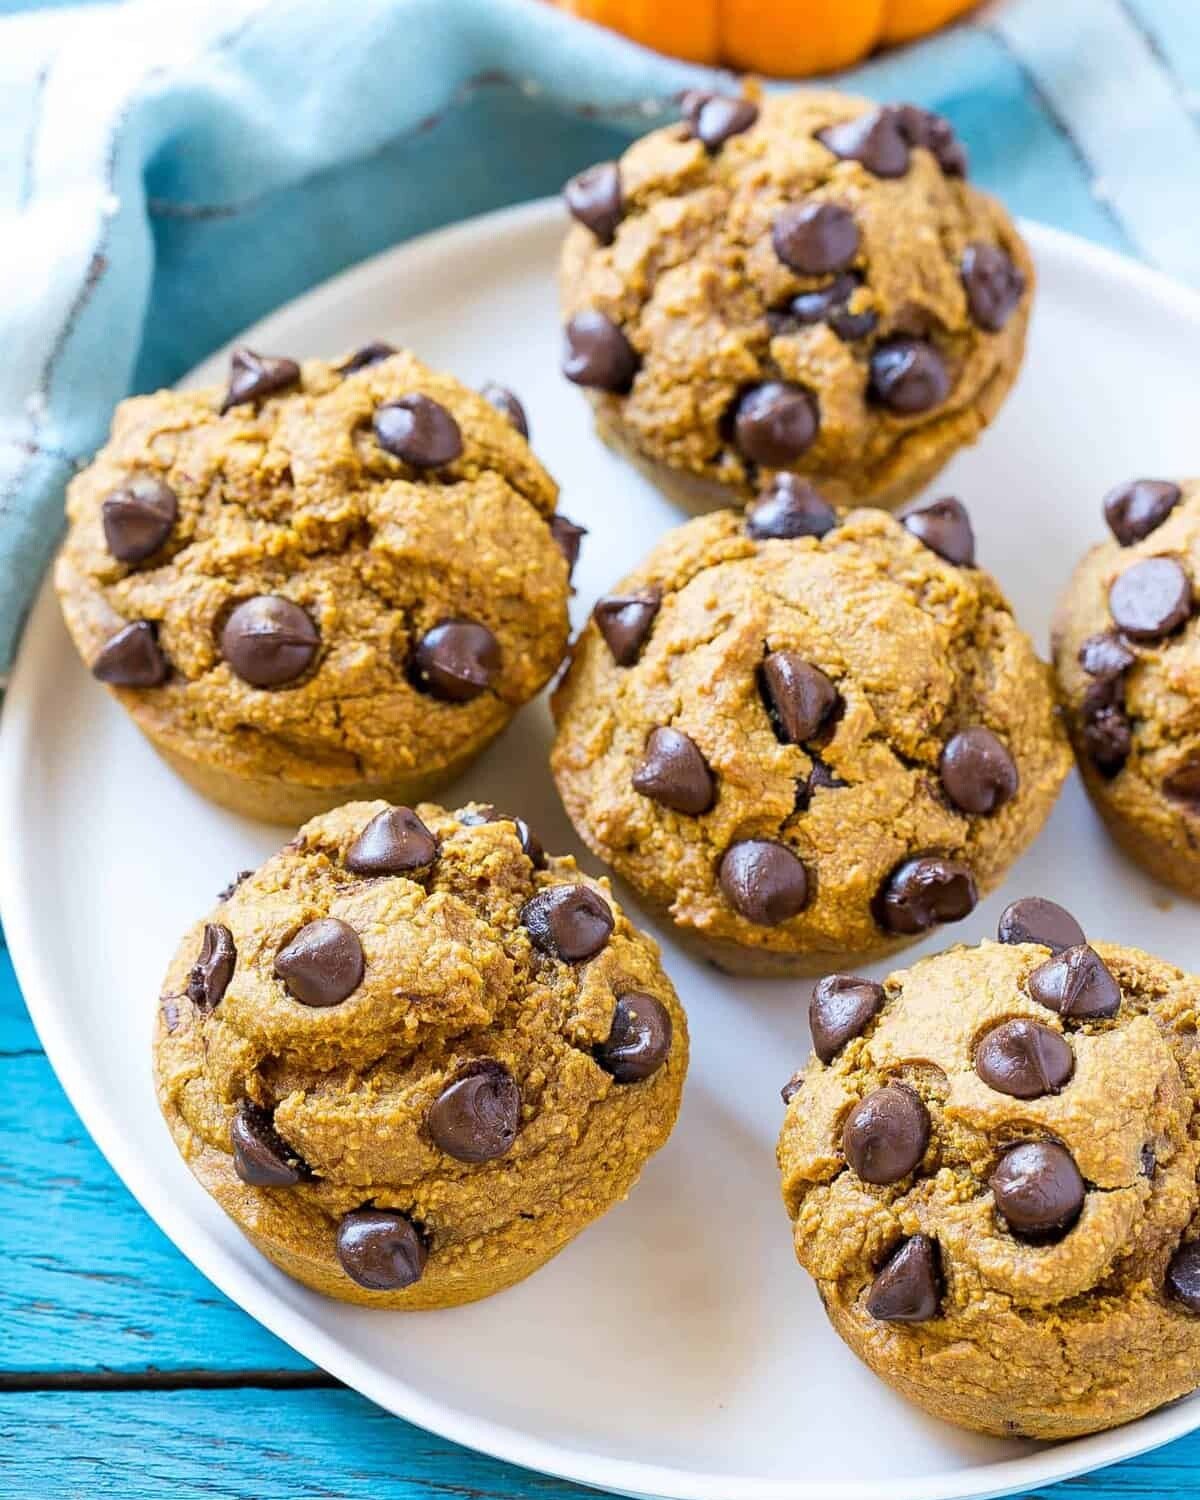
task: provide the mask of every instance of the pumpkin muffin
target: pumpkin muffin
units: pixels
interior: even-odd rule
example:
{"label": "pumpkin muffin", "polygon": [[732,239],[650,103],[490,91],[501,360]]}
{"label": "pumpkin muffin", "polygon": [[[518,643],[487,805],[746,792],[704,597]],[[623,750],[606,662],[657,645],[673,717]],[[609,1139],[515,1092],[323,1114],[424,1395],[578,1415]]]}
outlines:
{"label": "pumpkin muffin", "polygon": [[600,434],[649,467],[652,477],[692,509],[747,501],[781,471],[806,475],[838,502],[895,506],[923,488],[959,448],[974,441],[998,411],[1021,366],[1034,277],[1029,254],[1004,208],[966,182],[966,155],[945,119],[910,105],[881,105],[829,92],[807,91],[756,99],[690,94],[684,102],[684,123],[648,134],[616,161],[592,167],[566,185],[566,203],[575,220],[561,254],[561,297],[565,327],[564,373],[589,393]]}
{"label": "pumpkin muffin", "polygon": [[402,352],[377,343],[335,364],[234,353],[228,390],[162,391],[121,403],[108,444],[68,488],[69,529],[55,577],[67,625],[84,660],[170,764],[207,796],[249,816],[291,823],[356,796],[412,801],[457,776],[551,676],[562,656],[568,634],[569,546],[579,544],[555,513],[557,489],[518,429],[516,415]]}
{"label": "pumpkin muffin", "polygon": [[648,1157],[664,1143],[677,1116],[688,1056],[686,1019],[651,940],[628,923],[605,883],[586,879],[570,858],[547,858],[526,823],[475,803],[454,814],[429,804],[412,809],[372,801],[317,817],[258,871],[242,877],[182,942],[163,984],[154,1049],[159,1100],[177,1146],[195,1176],[261,1251],[291,1276],[326,1295],[371,1306],[419,1309],[471,1302],[522,1280],[628,1192]]}
{"label": "pumpkin muffin", "polygon": [[810,1007],[815,1056],[784,1090],[787,1109],[777,1152],[797,1257],[815,1279],[832,1326],[877,1375],[935,1416],[987,1434],[1055,1439],[1075,1437],[1131,1420],[1200,1387],[1200,1056],[1195,1037],[1200,981],[1137,949],[1088,942],[1067,912],[1037,898],[1008,908],[998,942],[952,950],[890,975],[883,986],[842,974],[819,982]]}
{"label": "pumpkin muffin", "polygon": [[1071,762],[1048,676],[994,581],[974,564],[974,540],[965,508],[950,498],[911,510],[899,519],[873,509],[838,515],[817,492],[794,476],[781,476],[770,495],[749,509],[699,517],[663,538],[637,570],[597,604],[552,702],[558,728],[551,765],[567,811],[587,845],[717,965],[737,973],[812,973],[893,953],[940,923],[964,918],[1042,827]]}
{"label": "pumpkin muffin", "polygon": [[1194,581],[1200,577],[1200,480],[1140,479],[1113,489],[1104,501],[1104,513],[1114,539],[1094,547],[1080,562],[1059,606],[1053,634],[1054,661],[1060,697],[1084,782],[1094,804],[1120,846],[1152,874],[1190,896],[1200,898],[1200,629],[1195,618]]}

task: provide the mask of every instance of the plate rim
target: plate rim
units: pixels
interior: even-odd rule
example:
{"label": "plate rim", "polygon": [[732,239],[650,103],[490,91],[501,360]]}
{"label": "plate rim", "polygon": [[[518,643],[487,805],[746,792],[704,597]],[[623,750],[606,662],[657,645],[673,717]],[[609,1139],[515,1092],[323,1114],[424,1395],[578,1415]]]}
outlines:
{"label": "plate rim", "polygon": [[[981,1500],[1062,1481],[1146,1452],[1200,1428],[1200,1394],[1119,1427],[952,1473],[939,1480],[923,1478],[836,1481],[771,1478],[690,1470],[599,1454],[529,1435],[518,1426],[476,1416],[383,1373],[288,1306],[250,1284],[210,1231],[173,1206],[168,1184],[157,1179],[108,1112],[103,1092],[73,1052],[51,973],[38,948],[33,903],[25,897],[19,866],[20,839],[0,843],[0,914],[19,985],[32,1023],[61,1087],[100,1151],[142,1208],[179,1251],[237,1306],[298,1352],[382,1408],[438,1436],[512,1464],[593,1488],[666,1500]],[[336,300],[346,287],[388,280],[484,237],[495,241],[549,228],[564,217],[558,198],[545,198],[484,214],[393,246],[325,280],[284,304],[202,361],[183,379],[185,384],[237,342],[252,338],[316,298]],[[0,828],[21,828],[21,771],[36,738],[34,705],[39,664],[53,651],[56,604],[50,576],[45,577],[27,623],[0,716]],[[1056,261],[1149,298],[1200,329],[1200,293],[1120,253],[1041,223],[1019,222],[1039,264]]]}

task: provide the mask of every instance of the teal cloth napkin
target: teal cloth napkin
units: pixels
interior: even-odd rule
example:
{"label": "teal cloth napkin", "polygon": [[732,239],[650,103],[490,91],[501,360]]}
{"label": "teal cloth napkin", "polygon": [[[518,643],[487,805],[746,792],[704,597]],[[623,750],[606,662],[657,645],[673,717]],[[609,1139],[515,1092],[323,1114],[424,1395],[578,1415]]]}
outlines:
{"label": "teal cloth napkin", "polygon": [[[662,58],[532,0],[130,0],[126,4],[28,8],[0,0],[0,164],[0,682],[11,661],[24,617],[60,531],[63,485],[104,439],[114,404],[129,391],[166,385],[252,320],[347,265],[411,235],[481,211],[556,190],[567,175],[670,116],[679,89],[729,80]],[[1200,282],[1200,4],[1195,0],[999,0],[949,32],[856,69],[844,82],[876,98],[910,99],[948,114],[971,149],[973,177],[1020,212],[1064,226]]]}

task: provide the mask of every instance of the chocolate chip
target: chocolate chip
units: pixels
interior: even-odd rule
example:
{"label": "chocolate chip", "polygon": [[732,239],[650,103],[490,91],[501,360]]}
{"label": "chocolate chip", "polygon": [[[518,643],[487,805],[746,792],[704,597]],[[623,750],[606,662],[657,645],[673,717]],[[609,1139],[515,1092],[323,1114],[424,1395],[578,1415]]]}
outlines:
{"label": "chocolate chip", "polygon": [[1105,519],[1116,540],[1123,546],[1129,546],[1144,539],[1160,526],[1178,503],[1182,493],[1179,486],[1167,481],[1140,479],[1115,488],[1104,497],[1103,507]]}
{"label": "chocolate chip", "polygon": [[439,402],[421,393],[413,393],[400,399],[382,404],[374,411],[373,428],[381,448],[412,467],[423,470],[441,467],[459,458],[463,452],[462,434],[458,423],[448,409]]}
{"label": "chocolate chip", "polygon": [[568,963],[579,963],[592,958],[606,946],[614,928],[614,918],[608,902],[583,884],[554,885],[540,891],[523,906],[519,920],[528,930],[531,940],[543,953]]}
{"label": "chocolate chip", "polygon": [[428,631],[417,644],[413,658],[415,685],[439,699],[459,703],[471,701],[487,689],[500,667],[501,653],[497,639],[486,626],[468,619],[452,619],[440,623]]}
{"label": "chocolate chip", "polygon": [[469,811],[459,814],[459,822],[466,826],[473,826],[493,822],[513,822],[522,851],[531,862],[535,869],[546,869],[548,863],[542,842],[523,818],[499,812],[496,808],[490,806],[478,811]]}
{"label": "chocolate chip", "polygon": [[257,401],[297,384],[301,374],[299,364],[288,358],[260,355],[244,347],[239,347],[232,352],[229,384],[219,415],[225,415],[231,408],[244,403]]}
{"label": "chocolate chip", "polygon": [[357,989],[363,977],[364,957],[360,941],[353,928],[338,918],[323,918],[308,923],[276,954],[273,972],[283,981],[292,998],[310,1007],[324,1008],[340,1004]]}
{"label": "chocolate chip", "polygon": [[235,673],[251,686],[263,688],[281,686],[297,680],[308,671],[316,657],[320,644],[320,636],[311,618],[300,606],[285,598],[274,595],[258,595],[242,602],[231,613],[223,626],[220,637],[221,654]]}
{"label": "chocolate chip", "polygon": [[590,230],[602,245],[611,245],[623,215],[623,200],[619,166],[614,162],[604,162],[591,167],[571,178],[565,185],[564,196],[568,209],[574,218]]}
{"label": "chocolate chip", "polygon": [[801,1068],[797,1070],[779,1092],[784,1105],[790,1104],[791,1100],[800,1092],[803,1086],[805,1069]]}
{"label": "chocolate chip", "polygon": [[1017,767],[1004,743],[987,728],[975,726],[954,734],[943,748],[939,761],[939,775],[943,789],[954,806],[969,814],[992,814],[1009,802],[1017,793],[1019,782]]}
{"label": "chocolate chip", "polygon": [[842,974],[824,976],[814,987],[809,1006],[809,1022],[814,1052],[823,1063],[829,1064],[849,1041],[859,1036],[884,1003],[885,993],[882,986],[866,979]]}
{"label": "chocolate chip", "polygon": [[863,281],[857,273],[847,272],[839,275],[826,286],[797,294],[791,301],[785,313],[768,313],[768,322],[774,333],[791,333],[790,323],[807,326],[825,321],[836,335],[847,343],[871,335],[878,323],[878,314],[869,308],[858,312],[851,312],[848,305]]}
{"label": "chocolate chip", "polygon": [[161,685],[169,674],[169,664],[158,643],[155,626],[150,621],[140,620],[126,625],[106,641],[92,662],[91,672],[96,679],[114,686],[147,688]]}
{"label": "chocolate chip", "polygon": [[1167,636],[1186,621],[1191,611],[1192,591],[1188,575],[1176,560],[1166,557],[1153,557],[1134,563],[1115,579],[1109,589],[1108,602],[1113,621],[1125,634],[1138,641],[1155,641]]}
{"label": "chocolate chip", "polygon": [[729,139],[748,130],[756,123],[759,113],[758,107],[748,99],[711,95],[694,107],[689,119],[693,133],[711,153],[715,153]]}
{"label": "chocolate chip", "polygon": [[272,1116],[250,1100],[242,1100],[231,1124],[230,1135],[236,1174],[246,1184],[258,1187],[290,1187],[310,1176],[309,1170],[301,1157],[283,1140],[274,1127]]}
{"label": "chocolate chip", "polygon": [[199,1008],[210,1011],[221,1001],[234,974],[237,958],[236,948],[230,931],[225,925],[209,923],[205,927],[199,955],[189,972],[187,991],[189,999]]}
{"label": "chocolate chip", "polygon": [[549,518],[548,526],[552,537],[562,553],[568,565],[568,581],[571,577],[578,559],[582,540],[588,533],[588,529],[577,524],[560,514],[555,514]]}
{"label": "chocolate chip", "polygon": [[344,1215],[337,1232],[335,1249],[342,1268],[351,1279],[368,1290],[381,1291],[401,1290],[419,1281],[425,1268],[428,1252],[422,1235],[410,1219],[401,1213],[363,1209]]}
{"label": "chocolate chip", "polygon": [[778,738],[785,743],[801,744],[815,736],[841,702],[837,687],[824,672],[795,651],[774,651],[765,656],[760,669],[763,692]]}
{"label": "chocolate chip", "polygon": [[900,415],[912,415],[925,412],[942,403],[950,392],[950,376],[942,356],[934,346],[923,340],[910,337],[897,337],[878,344],[872,352],[870,360],[870,394],[889,410]]}
{"label": "chocolate chip", "polygon": [[779,539],[794,539],[806,536],[823,537],[837,525],[835,510],[813,485],[798,475],[787,473],[775,474],[770,483],[748,510],[746,520],[747,535],[756,540]]}
{"label": "chocolate chip", "polygon": [[485,1058],[470,1062],[453,1082],[444,1087],[428,1111],[426,1122],[431,1139],[436,1147],[455,1159],[470,1163],[482,1163],[505,1155],[514,1144],[521,1119],[521,1096],[519,1088],[508,1068],[498,1061]]}
{"label": "chocolate chip", "polygon": [[608,1039],[596,1048],[596,1061],[620,1084],[636,1083],[649,1078],[661,1068],[670,1053],[673,1028],[670,1013],[658,999],[645,993],[628,992],[616,1000]]}
{"label": "chocolate chip", "polygon": [[908,170],[910,157],[909,144],[901,130],[896,110],[885,106],[859,116],[853,120],[829,127],[817,133],[817,139],[839,159],[857,161],[873,175],[883,178],[902,177]]}
{"label": "chocolate chip", "polygon": [[107,547],[112,556],[122,562],[135,563],[145,560],[159,549],[171,534],[178,516],[178,501],[174,490],[161,480],[149,475],[135,475],[105,498],[101,507],[101,519]]}
{"label": "chocolate chip", "polygon": [[943,559],[957,566],[973,567],[975,560],[975,539],[968,512],[958,499],[947,497],[942,499],[912,506],[901,513],[900,519],[906,530]]}
{"label": "chocolate chip", "polygon": [[895,106],[899,130],[910,145],[923,147],[931,152],[946,175],[965,176],[967,169],[967,155],[965,149],[957,139],[950,123],[944,116],[911,104]]}
{"label": "chocolate chip", "polygon": [[1018,306],[1025,289],[1025,277],[1009,256],[996,246],[984,243],[975,243],[968,246],[963,254],[960,271],[970,313],[975,323],[987,332],[1000,332]]}
{"label": "chocolate chip", "polygon": [[806,810],[813,793],[820,789],[843,789],[849,784],[841,778],[816,754],[809,748],[808,752],[812,763],[805,787],[804,805],[797,810]]}
{"label": "chocolate chip", "polygon": [[1019,1018],[1002,1023],[988,1031],[978,1044],[975,1054],[975,1069],[981,1080],[993,1090],[1018,1099],[1029,1100],[1058,1093],[1072,1077],[1075,1063],[1072,1049],[1059,1033],[1039,1022]]}
{"label": "chocolate chip", "polygon": [[1119,678],[1095,680],[1084,695],[1081,707],[1082,736],[1086,753],[1097,770],[1107,777],[1115,776],[1123,767],[1132,749],[1132,729],[1124,710],[1122,685]]}
{"label": "chocolate chip", "polygon": [[1185,805],[1188,810],[1193,813],[1200,812],[1200,761],[1194,760],[1183,764],[1165,777],[1162,784],[1163,791],[1166,796]]}
{"label": "chocolate chip", "polygon": [[638,659],[661,605],[662,591],[656,585],[633,594],[604,596],[598,601],[593,610],[593,618],[609,649],[615,663],[622,667],[632,666]]}
{"label": "chocolate chip", "polygon": [[1133,666],[1137,659],[1136,654],[1116,632],[1106,631],[1091,635],[1080,646],[1077,659],[1083,670],[1090,675],[1104,681],[1111,681]]}
{"label": "chocolate chip", "polygon": [[1037,1241],[1058,1238],[1072,1227],[1082,1211],[1086,1195],[1085,1185],[1072,1156],[1062,1145],[1048,1140],[1017,1144],[1005,1152],[989,1180],[997,1210],[1015,1235]]}
{"label": "chocolate chip", "polygon": [[942,1293],[939,1247],[936,1241],[923,1234],[916,1234],[905,1240],[894,1250],[875,1278],[867,1295],[866,1308],[871,1317],[879,1321],[891,1323],[921,1323],[937,1316]]}
{"label": "chocolate chip", "polygon": [[733,430],[738,448],[749,460],[768,468],[783,468],[798,460],[817,437],[819,421],[815,398],[802,387],[779,381],[771,381],[749,388],[740,395],[733,410]]}
{"label": "chocolate chip", "polygon": [[251,869],[246,869],[238,872],[235,876],[217,895],[218,902],[223,902],[229,899],[242,883],[255,872]]}
{"label": "chocolate chip", "polygon": [[1166,1288],[1169,1295],[1181,1303],[1191,1312],[1200,1314],[1200,1242],[1194,1241],[1180,1246],[1173,1256],[1168,1266],[1166,1276]]}
{"label": "chocolate chip", "polygon": [[716,798],[715,779],[699,748],[687,734],[666,726],[653,729],[647,739],[642,761],[632,773],[632,786],[639,794],[682,814],[697,816],[710,810]]}
{"label": "chocolate chip", "polygon": [[339,368],[339,372],[344,376],[352,374],[381,362],[393,356],[397,351],[394,346],[381,340],[373,340],[355,351]]}
{"label": "chocolate chip", "polygon": [[1074,917],[1061,906],[1046,898],[1028,897],[1018,899],[1006,907],[1000,918],[998,926],[998,941],[1003,944],[1041,944],[1056,953],[1086,943],[1084,931]]}
{"label": "chocolate chip", "polygon": [[921,1162],[929,1142],[931,1122],[925,1105],[913,1090],[902,1084],[888,1084],[866,1095],[848,1114],[842,1133],[842,1150],[849,1165],[864,1182],[879,1185],[893,1184],[906,1176]]}
{"label": "chocolate chip", "polygon": [[733,843],[722,857],[719,868],[719,883],[726,898],[736,911],[750,922],[763,926],[777,926],[803,911],[809,900],[809,881],[804,865],[785,844],[765,839],[747,839]]}
{"label": "chocolate chip", "polygon": [[884,882],[875,903],[876,917],[882,927],[892,933],[912,935],[926,931],[937,924],[961,920],[973,910],[978,900],[976,884],[970,869],[960,862],[936,856],[922,856],[903,861]]}
{"label": "chocolate chip", "polygon": [[344,866],[353,873],[368,876],[405,874],[428,869],[437,857],[439,850],[438,841],[414,811],[407,807],[399,806],[386,809],[375,816],[365,827],[347,851]]}
{"label": "chocolate chip", "polygon": [[1141,1149],[1139,1166],[1141,1174],[1148,1178],[1153,1178],[1157,1165],[1157,1154],[1155,1148],[1152,1144],[1146,1144]]}
{"label": "chocolate chip", "polygon": [[1084,1021],[1109,1019],[1117,1014],[1121,1001],[1121,992],[1118,983],[1099,955],[1085,942],[1062,950],[1031,973],[1027,983],[1028,992],[1034,1000],[1068,1019]]}
{"label": "chocolate chip", "polygon": [[826,319],[830,328],[844,342],[853,342],[867,337],[874,332],[878,324],[878,314],[870,308],[853,314],[844,302],[831,308]]}
{"label": "chocolate chip", "polygon": [[562,366],[564,375],[574,383],[619,394],[628,393],[640,363],[637,354],[620,327],[602,312],[586,310],[575,315],[565,327],[566,348]]}
{"label": "chocolate chip", "polygon": [[488,382],[481,389],[480,393],[491,406],[505,416],[515,430],[528,441],[530,431],[526,410],[516,395],[509,389],[495,382]]}
{"label": "chocolate chip", "polygon": [[830,202],[808,202],[785,206],[774,220],[772,227],[772,245],[779,260],[794,271],[807,275],[818,275],[842,270],[852,262],[859,248],[860,236],[853,214],[845,206]]}

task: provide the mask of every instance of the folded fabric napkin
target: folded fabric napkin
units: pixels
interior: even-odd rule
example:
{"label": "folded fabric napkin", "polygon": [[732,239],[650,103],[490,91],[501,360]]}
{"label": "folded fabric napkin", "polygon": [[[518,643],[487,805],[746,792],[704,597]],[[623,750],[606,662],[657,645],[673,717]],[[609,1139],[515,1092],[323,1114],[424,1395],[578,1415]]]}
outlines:
{"label": "folded fabric napkin", "polygon": [[[409,235],[503,204],[555,191],[567,175],[671,115],[678,90],[728,80],[654,55],[534,0],[137,0],[124,4],[29,10],[1,1],[0,72],[0,632],[0,680],[10,664],[23,619],[59,534],[64,482],[104,439],[114,404],[129,391],[166,385],[251,321],[332,273]],[[1200,123],[1200,7],[1195,0],[1000,0],[950,32],[857,69],[844,83],[876,98],[906,98],[948,114],[971,149],[975,181],[1002,194],[1014,210],[1056,223],[1200,281]]]}

